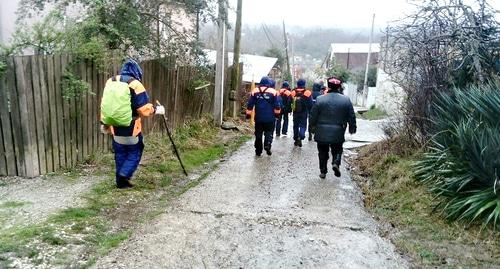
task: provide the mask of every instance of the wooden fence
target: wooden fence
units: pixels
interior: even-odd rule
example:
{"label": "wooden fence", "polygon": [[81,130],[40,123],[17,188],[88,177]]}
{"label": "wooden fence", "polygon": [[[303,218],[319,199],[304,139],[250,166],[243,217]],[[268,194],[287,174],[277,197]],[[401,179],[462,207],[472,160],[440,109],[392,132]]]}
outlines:
{"label": "wooden fence", "polygon": [[[122,64],[115,60],[106,71],[100,71],[93,62],[73,62],[71,55],[51,55],[49,56],[17,56],[7,58],[7,68],[0,80],[0,175],[32,177],[55,171],[61,168],[69,168],[93,154],[109,151],[111,144],[110,136],[99,134],[99,106],[105,82],[112,75],[118,73]],[[165,106],[170,123],[174,127],[183,124],[187,119],[198,118],[204,113],[210,113],[213,108],[213,86],[203,90],[194,91],[191,86],[191,81],[196,75],[196,68],[190,67],[169,68],[157,59],[141,63],[144,73],[143,83],[152,101],[158,100]],[[68,95],[64,80],[65,71],[69,71],[90,85],[91,92],[84,92],[74,96]],[[162,127],[157,116],[144,121],[143,127],[145,134],[155,126]]]}

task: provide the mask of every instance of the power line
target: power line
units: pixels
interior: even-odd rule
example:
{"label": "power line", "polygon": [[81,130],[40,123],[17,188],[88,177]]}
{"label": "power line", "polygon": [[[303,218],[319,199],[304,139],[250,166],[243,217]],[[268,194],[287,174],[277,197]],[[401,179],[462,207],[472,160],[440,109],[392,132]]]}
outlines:
{"label": "power line", "polygon": [[270,37],[270,34],[268,32],[264,23],[262,23],[262,29],[263,29],[266,36],[269,42],[271,43],[272,47],[276,47],[274,43]]}

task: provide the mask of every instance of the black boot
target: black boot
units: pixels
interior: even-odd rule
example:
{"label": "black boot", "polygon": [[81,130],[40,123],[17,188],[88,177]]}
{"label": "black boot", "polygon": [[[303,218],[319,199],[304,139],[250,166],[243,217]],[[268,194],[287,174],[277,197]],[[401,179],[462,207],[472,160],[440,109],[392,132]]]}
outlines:
{"label": "black boot", "polygon": [[272,154],[271,149],[271,145],[266,145],[264,148],[266,152],[267,155],[271,156]]}
{"label": "black boot", "polygon": [[117,176],[116,180],[116,184],[117,188],[122,189],[132,188],[134,185],[130,183],[128,178],[120,176]]}
{"label": "black boot", "polygon": [[340,169],[338,165],[335,163],[334,162],[332,168],[336,177],[340,177],[341,175]]}

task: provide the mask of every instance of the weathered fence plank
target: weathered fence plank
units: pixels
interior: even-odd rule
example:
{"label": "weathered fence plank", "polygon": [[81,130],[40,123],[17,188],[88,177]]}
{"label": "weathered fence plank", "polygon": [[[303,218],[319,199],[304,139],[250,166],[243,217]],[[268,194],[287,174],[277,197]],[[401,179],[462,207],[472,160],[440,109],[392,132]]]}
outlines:
{"label": "weathered fence plank", "polygon": [[[7,175],[7,166],[6,162],[4,146],[3,134],[4,133],[0,132],[0,176],[4,176]],[[0,117],[0,131],[2,128],[2,120]],[[2,90],[0,87],[0,91]]]}
{"label": "weathered fence plank", "polygon": [[98,79],[97,65],[94,63],[92,63],[91,84],[93,95],[92,94],[91,111],[92,115],[91,116],[93,128],[92,137],[92,151],[95,155],[99,150],[98,142],[99,138],[99,121],[98,112],[99,114],[98,106],[100,101],[98,91],[98,83],[97,79]]}
{"label": "weathered fence plank", "polygon": [[[102,97],[102,92],[104,88],[104,86],[102,82],[104,74],[101,73],[103,72],[99,72],[97,75],[97,83],[96,81],[97,87],[97,112],[96,114],[100,122],[100,104]],[[99,132],[98,137],[98,142],[97,140],[98,148],[101,150],[105,149],[104,148],[104,135]],[[100,127],[100,123],[99,124],[99,129]]]}
{"label": "weathered fence plank", "polygon": [[[71,142],[69,146],[71,150],[71,166],[75,166],[78,161],[78,156],[80,148],[78,144],[78,124],[77,119],[78,107],[75,98],[68,96],[66,104],[68,105],[68,110],[69,132],[71,135]],[[72,63],[72,57],[68,55],[64,55],[62,59],[63,64],[62,68],[74,74],[78,74],[77,66]]]}
{"label": "weathered fence plank", "polygon": [[50,128],[50,134],[52,151],[53,167],[53,172],[61,167],[60,158],[59,132],[58,131],[58,103],[56,97],[55,91],[54,76],[54,55],[50,55],[45,58],[46,60],[45,69],[46,67],[46,74],[48,94],[49,105],[48,106],[49,110]]}
{"label": "weathered fence plank", "polygon": [[26,175],[26,161],[24,147],[24,143],[23,134],[21,126],[22,124],[21,120],[20,103],[19,97],[17,91],[17,87],[16,68],[14,58],[11,57],[7,59],[7,64],[9,67],[6,73],[6,77],[13,78],[8,81],[7,85],[9,89],[10,103],[10,111],[12,131],[13,132],[14,148],[16,156],[17,174],[22,176]]}
{"label": "weathered fence plank", "polygon": [[46,66],[47,60],[45,56],[38,56],[38,69],[40,81],[40,86],[42,105],[41,105],[43,116],[43,133],[45,149],[46,168],[46,172],[50,172],[54,171],[53,153],[52,136],[50,120],[50,105],[48,85],[48,80],[46,74],[47,69]]}
{"label": "weathered fence plank", "polygon": [[13,81],[12,77],[13,75],[11,71],[13,68],[9,68],[5,74],[0,78],[0,120],[1,122],[0,127],[2,135],[3,140],[3,144],[0,144],[0,147],[3,147],[4,151],[4,156],[0,156],[0,158],[5,158],[5,169],[3,175],[17,175],[16,155],[15,144],[13,137],[13,128],[11,124],[11,112],[13,109],[13,105],[10,99],[9,92],[13,91],[13,87],[7,81]]}
{"label": "weathered fence plank", "polygon": [[59,77],[60,81],[61,89],[61,96],[63,104],[64,118],[64,131],[65,141],[66,157],[67,163],[66,167],[72,167],[76,162],[76,150],[75,132],[76,126],[73,125],[74,108],[74,104],[72,104],[70,99],[66,97],[64,92],[63,85],[63,76],[66,70],[69,60],[67,55],[61,55],[61,77]]}
{"label": "weathered fence plank", "polygon": [[85,79],[89,85],[90,89],[89,90],[85,95],[87,106],[86,110],[86,114],[83,115],[87,122],[86,136],[87,142],[87,152],[84,157],[91,155],[94,150],[92,146],[93,145],[94,131],[94,126],[93,117],[94,115],[92,111],[92,62],[88,61],[86,61],[85,66],[87,69],[87,78]]}
{"label": "weathered fence plank", "polygon": [[[104,87],[105,87],[105,84],[108,78],[106,77],[108,76],[107,73],[100,73],[99,80],[99,86],[100,84],[99,91],[100,95],[99,99],[99,103],[101,101]],[[103,134],[101,134],[100,137],[101,149],[106,150],[106,140],[108,136],[109,135]]]}
{"label": "weathered fence plank", "polygon": [[[81,92],[76,96],[75,101],[77,104],[77,132],[78,136],[77,140],[79,149],[78,160],[80,162],[84,161],[85,157],[88,153],[88,147],[86,133],[88,127],[87,125],[86,116],[83,115],[86,113],[86,93]],[[81,61],[78,66],[79,76],[80,79],[85,82],[86,78],[86,69],[85,62]]]}
{"label": "weathered fence plank", "polygon": [[34,56],[28,58],[31,68],[30,73],[26,74],[29,78],[31,74],[31,80],[32,84],[31,91],[28,90],[29,94],[28,95],[29,101],[28,99],[29,110],[31,107],[31,111],[28,116],[31,118],[33,123],[32,127],[31,132],[34,136],[36,143],[36,148],[38,152],[38,158],[37,162],[40,174],[46,174],[47,170],[47,162],[45,154],[45,141],[44,137],[43,114],[43,108],[42,93],[40,87],[40,80],[38,68],[38,56]]}
{"label": "weathered fence plank", "polygon": [[31,79],[29,76],[31,68],[30,62],[28,57],[14,57],[16,77],[17,98],[19,102],[20,119],[19,119],[23,141],[21,150],[24,151],[25,166],[23,175],[29,177],[33,177],[39,174],[38,163],[38,155],[36,145],[36,133],[34,124],[34,120],[30,120],[34,116],[32,112],[33,104],[33,96],[28,94],[32,91],[31,83],[32,85]]}
{"label": "weathered fence plank", "polygon": [[63,72],[62,65],[62,55],[55,55],[53,60],[54,76],[54,88],[55,100],[57,116],[57,131],[59,150],[59,161],[61,167],[69,167],[71,164],[71,155],[67,152],[71,152],[69,146],[69,134],[67,131],[68,126],[68,122],[66,116],[67,112],[67,108],[63,97],[62,90],[62,76]]}

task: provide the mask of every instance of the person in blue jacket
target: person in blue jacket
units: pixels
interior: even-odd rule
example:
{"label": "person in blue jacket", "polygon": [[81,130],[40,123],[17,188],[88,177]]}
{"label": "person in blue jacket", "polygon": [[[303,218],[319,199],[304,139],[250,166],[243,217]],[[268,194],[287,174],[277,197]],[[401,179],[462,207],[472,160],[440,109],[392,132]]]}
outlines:
{"label": "person in blue jacket", "polygon": [[311,108],[313,104],[311,91],[305,89],[306,83],[306,79],[299,79],[297,82],[297,88],[293,90],[291,94],[292,98],[293,121],[294,141],[294,145],[297,146],[302,147],[302,142],[305,138],[305,134],[307,127],[308,115]]}
{"label": "person in blue jacket", "polygon": [[[273,138],[273,134],[275,126],[275,118],[279,116],[281,111],[281,105],[277,91],[272,86],[272,80],[265,75],[261,80],[258,87],[252,91],[247,105],[246,118],[250,119],[253,110],[255,107],[255,152],[257,156],[261,156],[263,149],[265,150],[267,155],[272,155],[271,149]],[[262,141],[262,137],[264,134],[264,144]]]}
{"label": "person in blue jacket", "polygon": [[276,123],[276,136],[280,136],[281,134],[286,135],[287,135],[288,131],[289,119],[289,113],[291,113],[292,112],[291,107],[291,92],[290,88],[289,83],[288,81],[284,81],[280,90],[279,91],[279,95],[281,99],[281,112],[279,117],[277,118]]}

